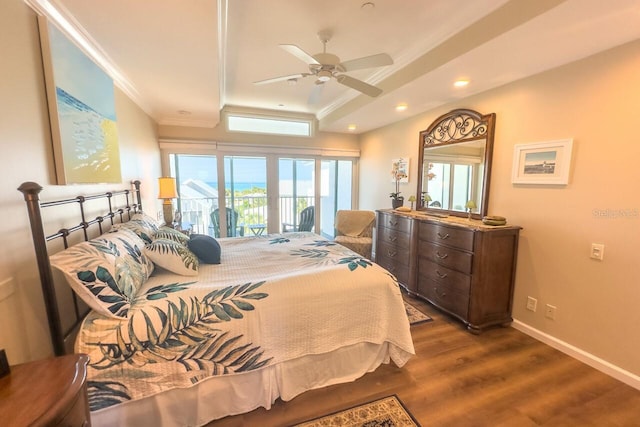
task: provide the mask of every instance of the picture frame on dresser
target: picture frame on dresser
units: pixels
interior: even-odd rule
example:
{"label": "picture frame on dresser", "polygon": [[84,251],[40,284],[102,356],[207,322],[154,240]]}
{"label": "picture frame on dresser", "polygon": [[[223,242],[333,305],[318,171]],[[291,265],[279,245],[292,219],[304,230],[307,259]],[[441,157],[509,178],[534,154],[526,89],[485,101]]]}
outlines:
{"label": "picture frame on dresser", "polygon": [[515,145],[514,150],[512,177],[512,184],[518,184],[557,185],[568,185],[570,170],[573,142],[572,138],[560,140],[536,143],[519,144]]}

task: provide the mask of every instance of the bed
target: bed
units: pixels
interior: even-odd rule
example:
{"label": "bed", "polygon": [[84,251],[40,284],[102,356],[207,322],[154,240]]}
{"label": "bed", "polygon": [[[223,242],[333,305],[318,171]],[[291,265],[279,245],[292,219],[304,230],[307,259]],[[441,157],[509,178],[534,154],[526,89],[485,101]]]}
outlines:
{"label": "bed", "polygon": [[[269,409],[276,399],[289,400],[307,390],[354,380],[390,361],[401,367],[415,354],[398,281],[384,269],[348,249],[307,231],[217,240],[207,236],[188,237],[177,231],[163,227],[142,211],[139,183],[135,183],[129,200],[129,190],[122,190],[127,199],[124,208],[112,208],[113,192],[102,195],[109,200],[108,212],[89,222],[83,215],[79,224],[45,237],[40,210],[60,203],[39,201],[37,184],[25,183],[21,188],[27,202],[55,353],[65,353],[65,337],[75,334],[73,351],[90,355],[87,386],[93,426],[120,425],[192,426],[262,407]],[[76,319],[63,331],[52,272],[62,273],[74,292],[74,306],[88,305],[91,310],[72,309]],[[64,240],[63,250],[51,255],[46,249],[56,237]],[[68,245],[70,230],[85,232],[82,241]],[[87,197],[81,197],[82,203],[75,198],[61,202],[83,204]],[[91,224],[98,225],[98,231],[89,234]],[[208,259],[210,254],[218,252],[219,258]]]}

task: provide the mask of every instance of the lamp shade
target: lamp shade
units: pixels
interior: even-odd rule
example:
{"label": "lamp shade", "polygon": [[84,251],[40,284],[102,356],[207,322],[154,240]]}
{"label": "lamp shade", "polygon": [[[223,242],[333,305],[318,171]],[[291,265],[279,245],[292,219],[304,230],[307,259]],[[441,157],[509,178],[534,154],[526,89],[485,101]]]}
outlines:
{"label": "lamp shade", "polygon": [[476,209],[477,207],[477,206],[475,202],[476,201],[470,200],[466,202],[465,207],[470,210]]}
{"label": "lamp shade", "polygon": [[172,199],[177,198],[176,183],[175,178],[171,177],[160,177],[159,180],[159,190],[158,199]]}

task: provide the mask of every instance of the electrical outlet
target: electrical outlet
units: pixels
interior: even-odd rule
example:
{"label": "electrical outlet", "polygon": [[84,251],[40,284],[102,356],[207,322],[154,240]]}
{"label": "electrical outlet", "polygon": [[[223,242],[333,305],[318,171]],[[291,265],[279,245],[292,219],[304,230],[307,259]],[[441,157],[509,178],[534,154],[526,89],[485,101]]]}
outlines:
{"label": "electrical outlet", "polygon": [[603,260],[604,252],[604,244],[600,244],[592,243],[591,248],[591,252],[590,257],[594,259],[602,261]]}
{"label": "electrical outlet", "polygon": [[528,295],[527,300],[526,308],[531,311],[536,312],[537,306],[537,299],[529,296]]}
{"label": "electrical outlet", "polygon": [[551,320],[555,320],[556,316],[556,306],[550,305],[551,304],[546,304],[545,309],[545,317],[551,319]]}

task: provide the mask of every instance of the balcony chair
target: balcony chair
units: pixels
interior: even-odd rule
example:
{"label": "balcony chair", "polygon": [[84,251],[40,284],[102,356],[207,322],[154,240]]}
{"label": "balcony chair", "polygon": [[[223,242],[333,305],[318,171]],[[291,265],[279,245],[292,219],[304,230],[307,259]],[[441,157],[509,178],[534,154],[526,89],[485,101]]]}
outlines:
{"label": "balcony chair", "polygon": [[301,211],[299,221],[297,225],[286,223],[282,223],[282,232],[300,231],[312,231],[314,226],[315,216],[315,206],[308,206]]}
{"label": "balcony chair", "polygon": [[[227,208],[223,208],[226,212],[226,223],[227,237],[244,236],[244,227],[242,224],[238,224],[238,213],[235,209]],[[213,229],[214,233],[214,237],[218,238],[222,236],[220,236],[220,222],[219,209],[217,208],[211,212],[211,222]]]}
{"label": "balcony chair", "polygon": [[372,252],[372,241],[373,229],[375,225],[375,214],[373,211],[357,210],[338,210],[336,214],[335,221],[336,236],[334,240],[335,242],[348,248],[366,258],[371,260]]}

